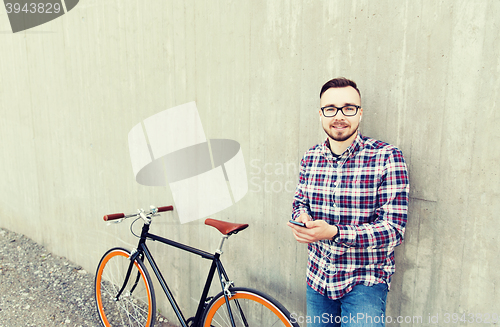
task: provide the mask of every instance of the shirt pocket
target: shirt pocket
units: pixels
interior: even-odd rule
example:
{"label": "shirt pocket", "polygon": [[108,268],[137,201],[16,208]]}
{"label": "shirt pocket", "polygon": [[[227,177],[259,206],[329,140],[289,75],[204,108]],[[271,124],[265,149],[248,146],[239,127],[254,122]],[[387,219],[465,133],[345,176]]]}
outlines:
{"label": "shirt pocket", "polygon": [[339,202],[343,204],[346,216],[350,216],[352,220],[351,223],[357,225],[370,222],[374,219],[376,208],[377,210],[378,185],[377,180],[373,178],[366,178],[366,176],[361,175],[344,182],[338,196]]}
{"label": "shirt pocket", "polygon": [[326,206],[332,206],[330,196],[334,191],[335,186],[332,182],[331,177],[327,174],[317,174],[308,179],[305,188],[307,196],[311,205],[314,207],[323,209]]}

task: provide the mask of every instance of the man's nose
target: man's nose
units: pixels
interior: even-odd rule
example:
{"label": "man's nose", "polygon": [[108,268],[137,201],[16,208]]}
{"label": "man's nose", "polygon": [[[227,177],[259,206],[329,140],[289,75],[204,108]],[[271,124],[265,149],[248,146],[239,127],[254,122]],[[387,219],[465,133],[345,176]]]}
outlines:
{"label": "man's nose", "polygon": [[346,117],[343,112],[342,110],[338,109],[336,115],[335,114],[334,118],[338,118],[343,119]]}

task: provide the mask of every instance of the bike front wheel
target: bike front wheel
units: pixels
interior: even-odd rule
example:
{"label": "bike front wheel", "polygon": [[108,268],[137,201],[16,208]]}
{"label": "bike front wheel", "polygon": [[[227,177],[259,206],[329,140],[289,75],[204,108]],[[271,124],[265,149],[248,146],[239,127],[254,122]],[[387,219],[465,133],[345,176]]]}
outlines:
{"label": "bike front wheel", "polygon": [[130,326],[153,327],[155,319],[155,314],[156,308],[154,291],[150,277],[142,261],[138,257],[134,262],[129,278],[125,287],[118,299],[116,297],[123,286],[130,263],[130,252],[122,248],[113,248],[104,254],[97,268],[95,283],[95,295],[96,303],[100,319],[104,326],[108,327],[115,326]]}
{"label": "bike front wheel", "polygon": [[[230,288],[231,295],[229,298],[230,307],[236,327],[244,326],[267,327],[300,327],[297,323],[291,316],[288,310],[277,301],[270,296],[256,290],[245,288]],[[229,313],[224,295],[222,292],[215,296],[206,308],[200,326],[205,327],[219,326],[228,327],[232,326]]]}

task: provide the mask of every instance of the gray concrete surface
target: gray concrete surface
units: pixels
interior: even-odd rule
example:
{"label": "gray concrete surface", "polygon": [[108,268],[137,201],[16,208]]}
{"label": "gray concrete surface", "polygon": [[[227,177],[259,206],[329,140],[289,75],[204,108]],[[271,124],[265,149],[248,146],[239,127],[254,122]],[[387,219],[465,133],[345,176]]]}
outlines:
{"label": "gray concrete surface", "polygon": [[[491,313],[500,314],[497,215],[499,209],[499,129],[500,43],[498,39],[499,2],[494,0],[394,1],[152,1],[86,0],[60,18],[30,30],[12,35],[6,14],[0,13],[0,170],[4,174],[0,197],[0,226],[27,235],[58,255],[65,256],[92,272],[106,249],[115,245],[131,246],[134,241],[126,224],[107,226],[100,218],[105,214],[173,202],[169,188],[141,186],[134,181],[128,150],[127,134],[134,125],[159,111],[195,100],[207,138],[229,138],[240,142],[249,176],[249,193],[235,205],[211,217],[250,224],[250,228],[230,239],[223,258],[236,285],[258,287],[278,298],[292,311],[304,315],[306,248],[296,243],[285,224],[289,216],[299,160],[306,149],[325,139],[317,119],[319,87],[328,79],[341,75],[356,80],[362,92],[364,112],[362,133],[400,146],[408,161],[412,184],[409,220],[405,242],[397,251],[397,269],[389,296],[387,316],[404,318],[393,326],[442,326],[455,313],[467,320],[457,325],[491,325]],[[185,257],[179,251],[163,249],[156,244],[152,247],[182,305],[191,306],[199,296],[202,277],[209,267],[196,256]],[[156,232],[207,250],[216,248],[219,233],[198,221],[180,226],[175,213],[164,215],[153,228]],[[162,311],[167,312],[166,301],[162,296]]]}

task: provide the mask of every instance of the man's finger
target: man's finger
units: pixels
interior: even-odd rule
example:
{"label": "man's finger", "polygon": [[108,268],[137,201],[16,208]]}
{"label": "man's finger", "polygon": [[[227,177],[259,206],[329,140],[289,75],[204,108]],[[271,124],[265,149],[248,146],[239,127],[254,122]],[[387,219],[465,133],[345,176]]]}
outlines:
{"label": "man's finger", "polygon": [[308,235],[304,235],[304,234],[299,232],[294,229],[293,232],[294,236],[298,242],[305,243],[309,243],[311,242]]}
{"label": "man's finger", "polygon": [[295,232],[295,237],[297,240],[301,240],[306,243],[310,243],[313,242],[313,238],[309,235],[297,232],[296,234]]}

